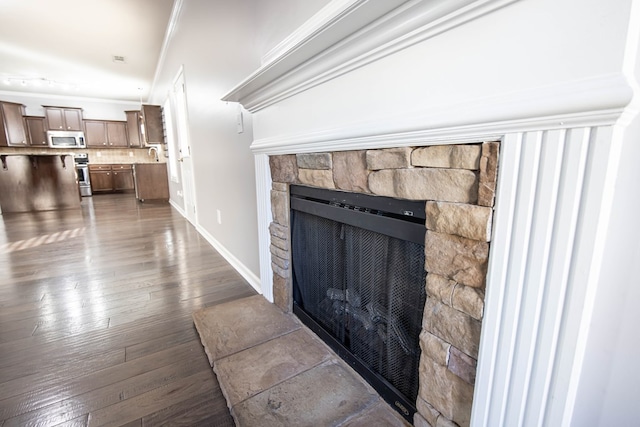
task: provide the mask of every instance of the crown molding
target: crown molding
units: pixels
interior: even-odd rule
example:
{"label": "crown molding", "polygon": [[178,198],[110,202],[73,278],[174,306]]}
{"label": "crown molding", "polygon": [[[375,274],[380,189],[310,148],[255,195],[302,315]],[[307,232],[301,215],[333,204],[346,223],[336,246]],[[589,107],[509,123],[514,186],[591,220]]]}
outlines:
{"label": "crown molding", "polygon": [[442,0],[438,1],[416,0],[409,1],[369,0],[341,0],[330,3],[331,8],[325,9],[268,54],[268,62],[222,97],[223,101],[240,102],[248,111],[255,112],[289,97],[418,43],[519,0]]}
{"label": "crown molding", "polygon": [[160,77],[160,74],[164,65],[169,44],[172,38],[181,13],[184,0],[174,0],[174,3],[165,34],[159,57],[150,89],[149,89],[146,102],[148,102],[151,97]]}

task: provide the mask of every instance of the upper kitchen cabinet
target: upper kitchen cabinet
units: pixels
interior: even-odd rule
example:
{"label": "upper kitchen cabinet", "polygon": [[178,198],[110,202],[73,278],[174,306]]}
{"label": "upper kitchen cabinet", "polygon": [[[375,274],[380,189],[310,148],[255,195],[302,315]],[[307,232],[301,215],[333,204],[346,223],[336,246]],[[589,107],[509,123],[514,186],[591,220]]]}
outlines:
{"label": "upper kitchen cabinet", "polygon": [[136,111],[125,111],[126,117],[126,123],[129,142],[130,147],[143,147],[144,145],[143,138],[141,132],[141,115],[140,111],[134,110]]}
{"label": "upper kitchen cabinet", "polygon": [[45,117],[33,116],[24,116],[24,119],[28,140],[29,145],[34,146],[48,146],[46,131],[45,121]]}
{"label": "upper kitchen cabinet", "polygon": [[6,102],[0,102],[0,146],[27,146],[27,138],[23,119],[24,107],[22,104]]}
{"label": "upper kitchen cabinet", "polygon": [[144,125],[144,141],[147,143],[164,143],[164,132],[161,107],[158,105],[142,105],[141,114],[142,112],[142,122]]}
{"label": "upper kitchen cabinet", "polygon": [[125,148],[129,146],[127,136],[126,122],[122,121],[84,120],[86,144],[90,148]]}
{"label": "upper kitchen cabinet", "polygon": [[142,105],[140,111],[126,111],[127,119],[127,126],[129,138],[129,143],[131,147],[143,147],[149,144],[164,144],[164,132],[162,116],[162,108],[158,105]]}
{"label": "upper kitchen cabinet", "polygon": [[82,117],[82,109],[78,108],[44,106],[45,115],[49,130],[81,131],[83,130],[82,125],[83,124]]}
{"label": "upper kitchen cabinet", "polygon": [[128,147],[129,143],[127,137],[126,122],[114,121],[106,121],[107,136],[107,140],[109,147],[117,148]]}
{"label": "upper kitchen cabinet", "polygon": [[98,120],[84,120],[85,134],[85,138],[87,147],[92,148],[104,148],[108,147],[106,129],[106,125],[104,121]]}

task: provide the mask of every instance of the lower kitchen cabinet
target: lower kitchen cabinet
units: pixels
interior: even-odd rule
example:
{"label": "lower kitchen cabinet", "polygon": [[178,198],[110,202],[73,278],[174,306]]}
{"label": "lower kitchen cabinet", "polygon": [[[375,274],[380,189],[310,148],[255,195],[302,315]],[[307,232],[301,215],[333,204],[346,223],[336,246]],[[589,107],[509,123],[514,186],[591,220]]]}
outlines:
{"label": "lower kitchen cabinet", "polygon": [[168,182],[167,165],[163,163],[153,163],[151,164],[136,164],[134,167],[134,174],[136,194],[136,198],[143,202],[146,200],[169,200],[169,189]]}
{"label": "lower kitchen cabinet", "polygon": [[113,181],[113,187],[115,191],[123,191],[134,190],[134,182],[132,165],[112,165]]}
{"label": "lower kitchen cabinet", "polygon": [[128,164],[119,164],[115,165],[89,165],[89,171],[92,193],[100,193],[120,191],[134,191],[134,183],[132,165]]}

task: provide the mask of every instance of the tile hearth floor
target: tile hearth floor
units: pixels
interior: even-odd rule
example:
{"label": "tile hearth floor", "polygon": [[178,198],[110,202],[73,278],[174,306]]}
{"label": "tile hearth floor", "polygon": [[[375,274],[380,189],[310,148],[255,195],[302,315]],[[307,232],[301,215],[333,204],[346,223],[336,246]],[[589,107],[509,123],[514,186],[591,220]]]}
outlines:
{"label": "tile hearth floor", "polygon": [[376,392],[295,317],[284,312],[260,295],[256,295],[203,309],[193,314],[194,321],[204,347],[237,426],[338,426],[343,427],[374,426],[409,426],[406,422],[378,396]]}

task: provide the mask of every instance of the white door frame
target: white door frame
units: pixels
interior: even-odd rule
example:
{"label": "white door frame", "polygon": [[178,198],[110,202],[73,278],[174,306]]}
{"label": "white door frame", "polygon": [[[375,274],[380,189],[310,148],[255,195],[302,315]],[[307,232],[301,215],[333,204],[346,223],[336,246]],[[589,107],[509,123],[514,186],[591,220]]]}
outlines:
{"label": "white door frame", "polygon": [[176,118],[176,122],[178,153],[182,185],[185,217],[195,226],[197,222],[197,214],[195,202],[195,182],[193,176],[193,164],[191,154],[188,113],[188,105],[186,95],[186,88],[183,65],[182,65],[173,81],[172,90],[172,96],[174,100],[174,113]]}

